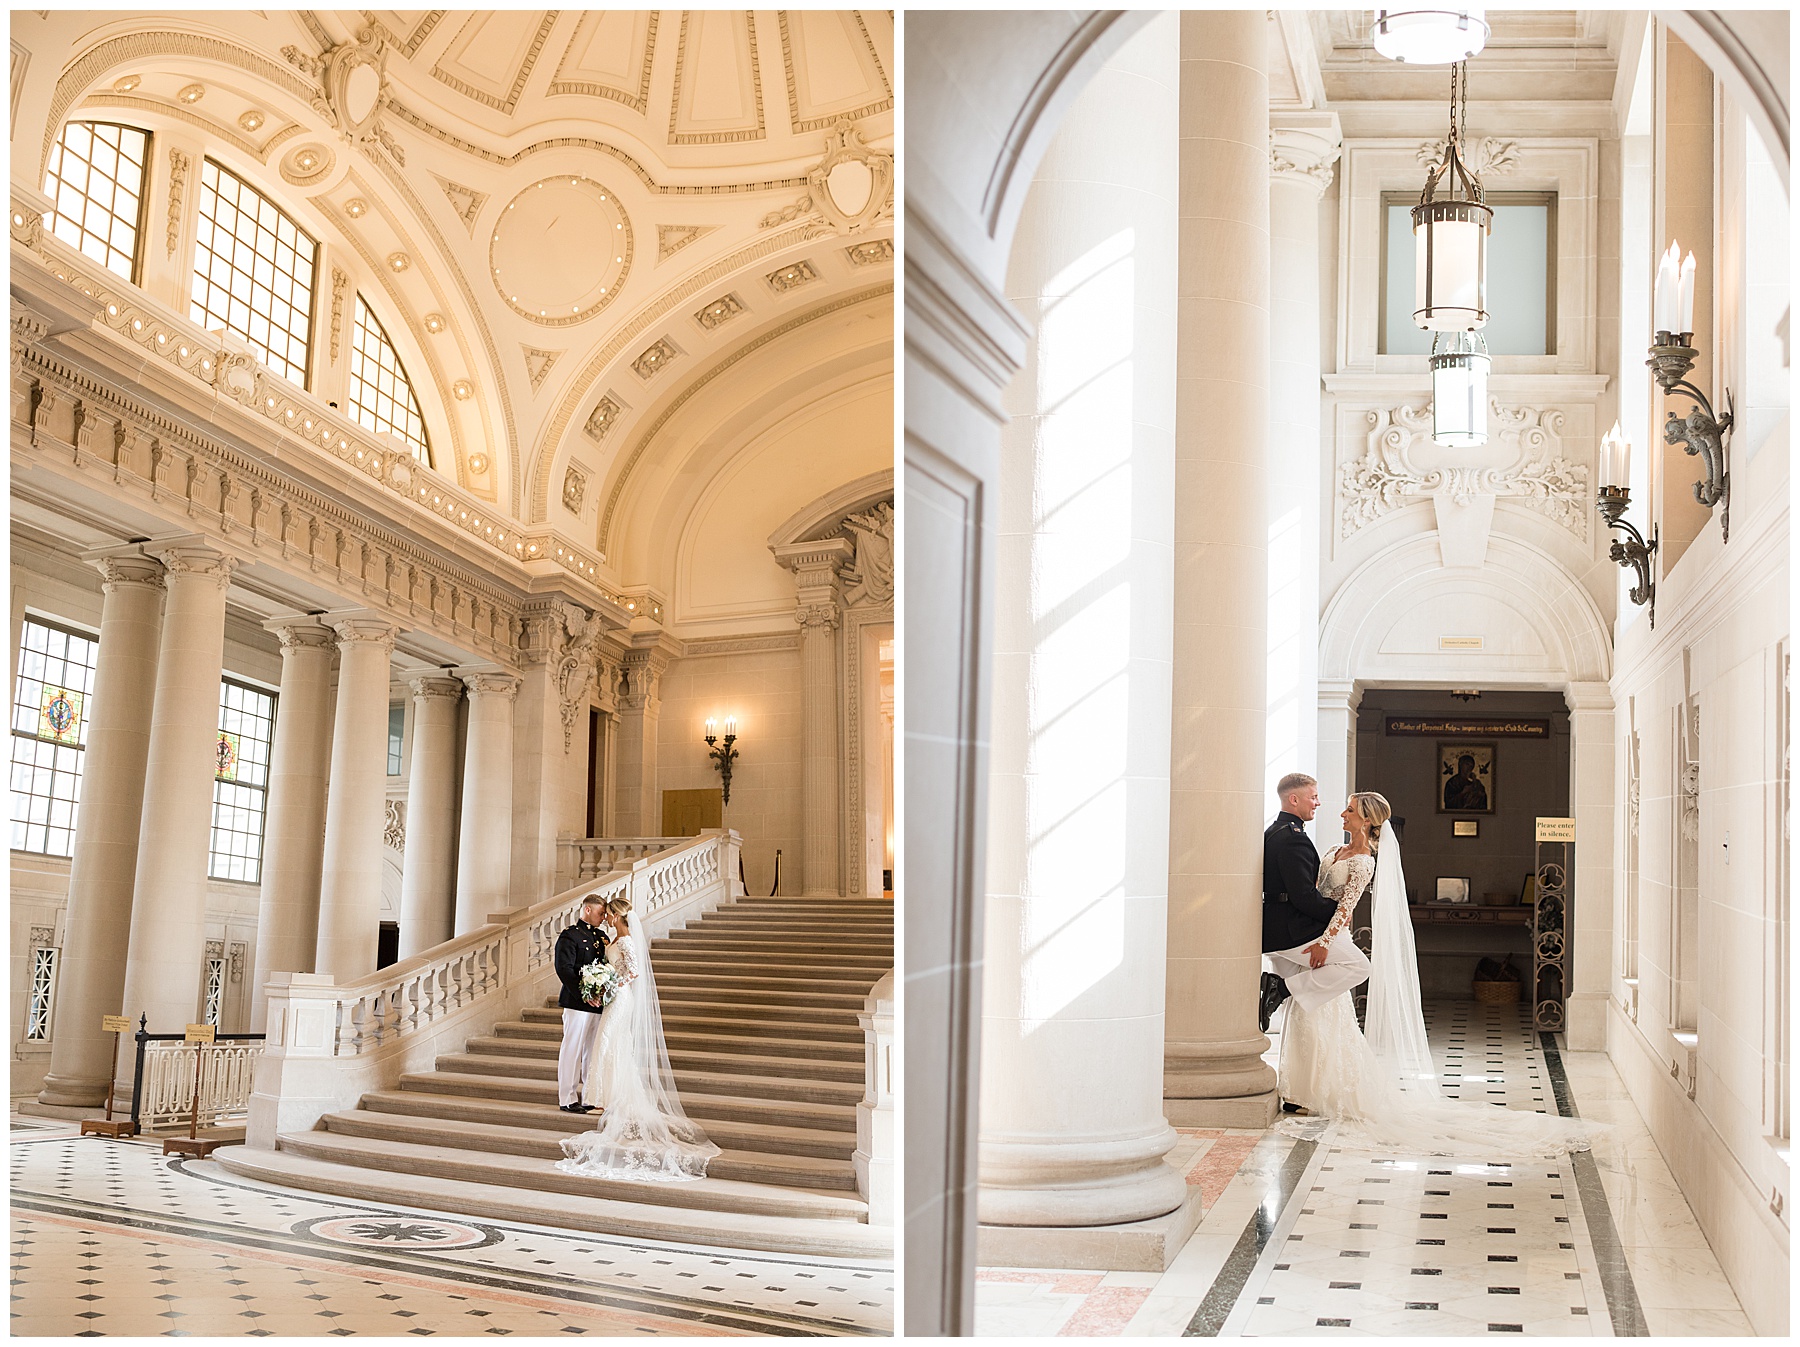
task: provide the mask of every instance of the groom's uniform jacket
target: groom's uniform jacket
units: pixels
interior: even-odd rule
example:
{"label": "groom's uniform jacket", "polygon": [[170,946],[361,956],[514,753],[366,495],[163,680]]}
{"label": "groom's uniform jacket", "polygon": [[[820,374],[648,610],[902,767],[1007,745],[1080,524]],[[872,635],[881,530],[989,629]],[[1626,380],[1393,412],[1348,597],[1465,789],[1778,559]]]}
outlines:
{"label": "groom's uniform jacket", "polygon": [[604,961],[607,941],[601,929],[578,920],[558,935],[554,951],[555,969],[562,985],[558,1004],[563,1008],[599,1014],[603,1008],[588,1004],[580,995],[579,988],[581,969],[597,961]]}
{"label": "groom's uniform jacket", "polygon": [[1303,820],[1284,810],[1265,831],[1262,922],[1262,952],[1290,950],[1313,942],[1324,933],[1336,911],[1336,905],[1317,890],[1320,859],[1313,843],[1304,830]]}

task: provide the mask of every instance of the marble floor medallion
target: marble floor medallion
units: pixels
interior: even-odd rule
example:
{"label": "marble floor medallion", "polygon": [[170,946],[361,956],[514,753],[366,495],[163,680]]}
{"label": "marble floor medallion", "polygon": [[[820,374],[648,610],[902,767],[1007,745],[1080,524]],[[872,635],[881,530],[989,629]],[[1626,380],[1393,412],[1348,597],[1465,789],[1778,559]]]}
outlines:
{"label": "marble floor medallion", "polygon": [[308,1234],[333,1243],[356,1247],[429,1249],[444,1250],[478,1248],[499,1243],[504,1236],[497,1230],[426,1218],[370,1217],[337,1217],[302,1221],[292,1226],[295,1234]]}

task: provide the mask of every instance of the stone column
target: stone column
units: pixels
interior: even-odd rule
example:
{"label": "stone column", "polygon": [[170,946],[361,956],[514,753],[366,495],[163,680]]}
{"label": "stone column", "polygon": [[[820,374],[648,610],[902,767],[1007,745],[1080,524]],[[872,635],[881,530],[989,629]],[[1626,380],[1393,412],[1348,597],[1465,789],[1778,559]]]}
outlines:
{"label": "stone column", "polygon": [[513,706],[520,684],[519,678],[492,670],[457,670],[457,675],[468,690],[469,703],[458,849],[454,933],[459,935],[485,924],[488,915],[512,906],[510,892],[513,746]]}
{"label": "stone column", "polygon": [[1320,429],[1321,348],[1319,208],[1342,144],[1336,112],[1282,114],[1270,131],[1270,326],[1268,491],[1268,684],[1263,798],[1273,813],[1274,787],[1281,776],[1295,770],[1316,774],[1321,472],[1322,452]]}
{"label": "stone column", "polygon": [[330,672],[336,637],[329,627],[309,618],[274,620],[263,624],[281,639],[283,666],[271,759],[254,973],[251,991],[251,1032],[266,1030],[266,987],[272,973],[313,973],[316,955],[333,701]]}
{"label": "stone column", "polygon": [[[1123,1267],[1114,1248],[1083,1262],[1083,1230],[1163,1216],[1184,1205],[1187,1185],[1163,1158],[1177,1139],[1163,1114],[1164,986],[1168,924],[1170,694],[1175,462],[1178,16],[1155,18],[1100,69],[1062,120],[1024,203],[1010,259],[1006,292],[1037,332],[1005,402],[1012,416],[1002,440],[983,987],[979,1212],[985,1261],[1043,1266]],[[992,1226],[1065,1228],[995,1231]]]}
{"label": "stone column", "polygon": [[316,971],[344,983],[369,975],[376,968],[384,844],[387,730],[391,657],[395,632],[389,621],[370,613],[328,617],[337,638],[339,669],[331,753],[319,906]]}
{"label": "stone column", "polygon": [[412,749],[408,786],[401,900],[399,955],[402,960],[453,937],[455,912],[453,869],[456,842],[455,761],[458,704],[464,691],[462,682],[453,677],[425,676],[410,680],[414,710]]}
{"label": "stone column", "polygon": [[[1320,680],[1317,693],[1318,741],[1318,764],[1316,772],[1321,805],[1312,830],[1315,842],[1323,850],[1339,841],[1342,830],[1337,815],[1356,786],[1355,751],[1357,713],[1362,691],[1352,680]],[[1267,805],[1267,813],[1271,819],[1279,806],[1271,793]]]}
{"label": "stone column", "polygon": [[1183,12],[1180,45],[1180,266],[1176,393],[1175,598],[1165,1108],[1176,1125],[1265,1127],[1277,1111],[1274,1074],[1261,1058],[1269,1043],[1257,1027],[1266,677],[1269,264],[1267,18],[1261,10]]}
{"label": "stone column", "polygon": [[839,784],[843,767],[839,747],[841,661],[838,643],[843,609],[838,570],[854,556],[853,546],[840,536],[814,542],[781,545],[773,549],[778,561],[795,573],[797,592],[796,620],[801,630],[802,738],[803,775],[802,866],[803,893],[810,895],[836,895],[843,892],[841,829]]}
{"label": "stone column", "polygon": [[1566,1033],[1571,1050],[1604,1051],[1606,1043],[1608,998],[1611,990],[1615,874],[1623,875],[1623,857],[1615,868],[1615,706],[1609,684],[1602,682],[1580,682],[1565,688],[1565,701],[1570,713],[1570,777],[1569,812],[1576,822],[1572,897],[1568,915],[1569,959],[1567,969]]}
{"label": "stone column", "polygon": [[208,866],[218,732],[226,592],[237,561],[195,539],[145,547],[162,561],[167,589],[146,761],[134,892],[144,898],[132,905],[124,994],[124,1013],[133,1019],[146,1013],[151,1032],[177,1032],[196,1019],[201,995]]}
{"label": "stone column", "polygon": [[82,793],[71,868],[58,991],[61,1005],[40,1103],[87,1107],[102,1102],[114,1068],[115,1037],[100,1030],[101,1015],[121,1013],[127,951],[121,936],[130,927],[156,678],[163,581],[162,566],[134,550],[90,559],[104,577],[98,660],[92,695],[88,701]]}
{"label": "stone column", "polygon": [[659,837],[662,829],[657,764],[660,679],[668,664],[668,656],[657,648],[629,650],[621,662],[625,689],[619,696],[619,730],[616,754],[617,782],[615,793],[615,815],[618,837]]}

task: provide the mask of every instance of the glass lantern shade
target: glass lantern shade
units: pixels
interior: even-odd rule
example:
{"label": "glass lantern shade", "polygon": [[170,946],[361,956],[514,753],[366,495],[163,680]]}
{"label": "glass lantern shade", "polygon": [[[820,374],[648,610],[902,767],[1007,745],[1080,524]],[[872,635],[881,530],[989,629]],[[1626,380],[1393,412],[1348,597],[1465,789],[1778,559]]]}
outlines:
{"label": "glass lantern shade", "polygon": [[1451,198],[1428,201],[1412,208],[1415,241],[1415,323],[1421,328],[1434,331],[1464,331],[1482,328],[1489,317],[1485,307],[1487,242],[1492,227],[1493,209],[1478,201]]}
{"label": "glass lantern shade", "polygon": [[1423,4],[1376,9],[1372,35],[1376,52],[1398,62],[1416,64],[1452,64],[1481,52],[1489,34],[1484,9]]}
{"label": "glass lantern shade", "polygon": [[1488,378],[1490,359],[1484,340],[1475,332],[1460,331],[1440,334],[1434,340],[1429,362],[1433,389],[1433,438],[1438,444],[1454,448],[1476,447],[1487,443]]}

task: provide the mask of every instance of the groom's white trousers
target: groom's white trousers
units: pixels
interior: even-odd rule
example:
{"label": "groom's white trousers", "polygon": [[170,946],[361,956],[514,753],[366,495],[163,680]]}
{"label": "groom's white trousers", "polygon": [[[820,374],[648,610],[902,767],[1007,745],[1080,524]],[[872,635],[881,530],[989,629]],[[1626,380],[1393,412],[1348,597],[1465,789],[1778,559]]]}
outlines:
{"label": "groom's white trousers", "polygon": [[558,1104],[565,1105],[580,1102],[579,1094],[586,1077],[591,1054],[597,1038],[601,1015],[585,1011],[563,1008],[563,1037],[558,1060]]}
{"label": "groom's white trousers", "polygon": [[1349,930],[1339,932],[1328,945],[1326,963],[1316,970],[1312,968],[1307,952],[1317,942],[1265,955],[1275,973],[1284,979],[1293,999],[1309,1012],[1316,1011],[1335,997],[1354,988],[1370,977],[1371,963],[1356,945]]}

